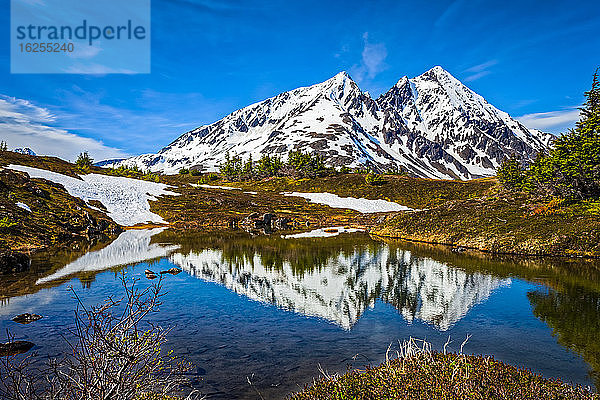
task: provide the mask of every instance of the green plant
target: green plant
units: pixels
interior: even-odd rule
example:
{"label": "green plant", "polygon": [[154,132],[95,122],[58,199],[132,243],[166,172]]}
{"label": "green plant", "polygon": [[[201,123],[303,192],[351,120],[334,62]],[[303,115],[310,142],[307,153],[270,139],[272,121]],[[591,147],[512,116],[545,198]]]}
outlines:
{"label": "green plant", "polygon": [[461,350],[459,354],[432,351],[429,343],[412,339],[400,345],[395,358],[386,356],[386,361],[378,366],[368,366],[361,370],[352,370],[343,375],[330,375],[323,373],[324,377],[302,391],[291,396],[291,400],[341,400],[362,399],[377,400],[400,399],[430,399],[434,400],[457,399],[511,399],[515,400],[548,399],[582,400],[587,399],[599,399],[598,395],[578,386],[567,385],[557,379],[547,379],[528,370],[511,366],[487,356],[463,355]]}
{"label": "green plant", "polygon": [[300,150],[296,151],[291,150],[288,154],[288,165],[297,172],[297,174],[303,177],[313,178],[319,176],[323,176],[329,172],[325,164],[323,156],[317,154],[305,153]]}
{"label": "green plant", "polygon": [[186,168],[182,168],[177,172],[181,175],[185,175],[189,174],[190,170]]}
{"label": "green plant", "polygon": [[276,156],[263,155],[257,162],[256,169],[256,174],[261,178],[277,176],[280,174],[280,171],[284,165],[280,158]]}
{"label": "green plant", "polygon": [[0,144],[0,151],[8,151],[8,147],[6,142],[5,141],[1,141]]}
{"label": "green plant", "polygon": [[198,176],[202,175],[202,172],[200,170],[196,169],[190,169],[189,172],[190,175],[193,176]]}
{"label": "green plant", "polygon": [[17,225],[17,223],[13,221],[7,216],[4,217],[0,219],[0,229],[7,229]]}
{"label": "green plant", "polygon": [[76,166],[80,171],[87,172],[89,171],[93,164],[93,160],[89,155],[87,151],[80,153],[75,163]]}
{"label": "green plant", "polygon": [[219,179],[219,175],[215,173],[210,173],[206,174],[199,179],[199,184],[208,184]]}
{"label": "green plant", "polygon": [[365,177],[365,182],[370,185],[375,186],[385,184],[386,182],[383,176],[375,173],[373,172],[369,172]]}
{"label": "green plant", "polygon": [[506,188],[512,190],[519,190],[523,189],[523,185],[525,181],[525,175],[524,170],[521,163],[514,154],[507,159],[505,159],[497,170],[497,176],[500,183]]}
{"label": "green plant", "polygon": [[581,118],[575,128],[556,138],[549,153],[540,153],[529,168],[523,169],[516,159],[511,157],[499,168],[497,174],[500,181],[507,188],[513,190],[524,190],[543,195],[552,195],[579,200],[600,198],[600,80],[596,69],[590,91],[585,92],[586,101],[580,110]]}
{"label": "green plant", "polygon": [[219,170],[222,175],[227,179],[231,181],[235,181],[240,180],[242,173],[242,158],[235,154],[231,156],[228,150],[226,153],[225,161],[219,165]]}
{"label": "green plant", "polygon": [[[146,324],[147,330],[142,328],[144,319],[150,314],[158,311],[161,304],[162,276],[157,283],[139,289],[136,280],[128,281],[123,273],[121,280],[126,294],[122,300],[110,298],[98,306],[85,306],[75,291],[70,289],[77,302],[74,328],[70,331],[72,338],[69,344],[71,356],[56,360],[49,360],[45,366],[38,367],[35,363],[35,353],[22,359],[18,356],[1,357],[0,362],[0,397],[9,400],[92,399],[105,400],[128,400],[169,398],[180,390],[181,386],[189,382],[184,376],[192,369],[191,364],[179,360],[173,356],[171,351],[165,352],[161,349],[169,330],[153,324]],[[198,391],[192,391],[187,398],[198,398]]]}

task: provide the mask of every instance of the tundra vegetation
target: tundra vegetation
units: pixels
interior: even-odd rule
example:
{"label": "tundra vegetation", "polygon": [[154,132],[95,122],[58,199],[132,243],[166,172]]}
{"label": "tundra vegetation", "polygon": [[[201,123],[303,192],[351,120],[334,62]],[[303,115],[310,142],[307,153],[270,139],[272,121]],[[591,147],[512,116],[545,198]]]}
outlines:
{"label": "tundra vegetation", "polygon": [[584,388],[568,385],[557,379],[547,379],[526,369],[508,365],[488,356],[466,355],[462,353],[463,345],[459,354],[446,352],[446,345],[442,352],[432,351],[430,343],[410,339],[400,344],[394,357],[387,356],[385,362],[375,367],[368,366],[361,370],[354,370],[342,375],[329,375],[324,372],[322,378],[300,392],[289,397],[290,400],[339,400],[362,399],[376,400],[399,399],[419,400],[466,399],[512,399],[516,400],[535,399],[598,399],[600,396]]}

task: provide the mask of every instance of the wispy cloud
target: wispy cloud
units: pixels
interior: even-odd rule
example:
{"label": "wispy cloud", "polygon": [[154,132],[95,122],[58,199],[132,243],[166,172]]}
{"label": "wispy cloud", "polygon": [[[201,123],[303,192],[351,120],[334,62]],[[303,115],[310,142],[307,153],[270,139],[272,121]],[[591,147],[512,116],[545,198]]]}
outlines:
{"label": "wispy cloud", "polygon": [[469,82],[477,80],[491,73],[490,68],[499,62],[496,60],[490,60],[483,63],[479,64],[466,69],[467,70],[462,71],[468,74],[464,79],[465,81]]}
{"label": "wispy cloud", "polygon": [[547,112],[526,114],[517,118],[521,123],[530,128],[557,133],[563,130],[573,127],[580,117],[580,112],[575,106],[567,109]]}
{"label": "wispy cloud", "polygon": [[369,41],[369,35],[367,31],[363,35],[363,49],[361,53],[361,63],[352,67],[351,69],[351,73],[359,82],[365,80],[365,78],[372,79],[381,72],[388,68],[388,66],[385,62],[387,55],[387,50],[384,43],[373,43]]}
{"label": "wispy cloud", "polygon": [[455,0],[446,8],[434,22],[434,27],[439,28],[443,26],[450,20],[455,17],[466,2],[466,0]]}
{"label": "wispy cloud", "polygon": [[28,101],[7,96],[0,94],[0,139],[6,141],[9,148],[24,147],[30,147],[39,155],[53,155],[69,160],[74,160],[81,151],[88,151],[92,157],[99,159],[114,158],[127,156],[121,150],[107,146],[97,140],[80,136],[63,129],[55,127],[56,117],[47,109],[36,105]]}

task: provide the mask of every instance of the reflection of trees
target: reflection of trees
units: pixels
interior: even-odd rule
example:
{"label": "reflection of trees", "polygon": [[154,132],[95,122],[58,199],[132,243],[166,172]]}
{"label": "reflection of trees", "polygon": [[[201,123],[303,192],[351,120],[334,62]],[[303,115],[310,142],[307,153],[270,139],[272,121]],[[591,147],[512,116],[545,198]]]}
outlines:
{"label": "reflection of trees", "polygon": [[568,287],[560,291],[550,290],[544,291],[540,290],[528,293],[528,297],[533,307],[533,314],[550,326],[557,337],[560,344],[580,354],[593,369],[591,373],[597,388],[600,388],[600,293],[587,291],[578,288]]}

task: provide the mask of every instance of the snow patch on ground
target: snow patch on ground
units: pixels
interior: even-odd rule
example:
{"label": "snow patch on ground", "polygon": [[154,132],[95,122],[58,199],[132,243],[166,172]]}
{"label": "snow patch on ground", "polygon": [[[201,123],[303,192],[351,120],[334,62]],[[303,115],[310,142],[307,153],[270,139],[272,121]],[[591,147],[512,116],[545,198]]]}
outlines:
{"label": "snow patch on ground", "polygon": [[312,238],[331,237],[339,235],[341,233],[351,233],[360,232],[364,230],[356,228],[332,227],[328,227],[326,228],[322,228],[316,229],[311,231],[288,235],[282,235],[281,237],[285,239],[306,238]]}
{"label": "snow patch on ground", "polygon": [[46,170],[18,165],[9,165],[7,168],[27,173],[33,178],[42,178],[63,185],[69,194],[82,199],[87,202],[91,200],[98,200],[106,207],[108,215],[117,223],[124,226],[129,226],[141,223],[151,222],[158,223],[167,223],[158,215],[150,212],[149,200],[153,200],[162,195],[179,195],[167,190],[168,185],[123,177],[118,177],[96,174],[81,175],[79,179]]}
{"label": "snow patch on ground", "polygon": [[199,187],[213,189],[233,190],[241,190],[240,188],[225,186],[212,185],[204,184],[190,184],[195,187]]}
{"label": "snow patch on ground", "polygon": [[31,213],[32,212],[29,206],[24,203],[20,202],[17,202],[16,205],[17,206]]}
{"label": "snow patch on ground", "polygon": [[391,212],[398,211],[414,211],[412,209],[397,203],[384,200],[372,200],[363,198],[343,197],[330,193],[313,193],[287,192],[282,194],[286,196],[291,196],[302,197],[314,203],[323,204],[333,208],[342,208],[351,209],[363,213]]}

